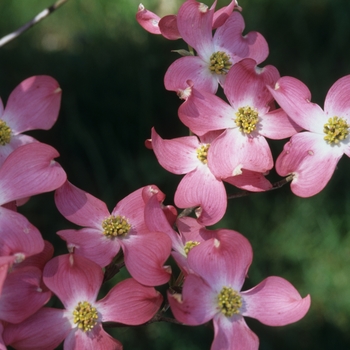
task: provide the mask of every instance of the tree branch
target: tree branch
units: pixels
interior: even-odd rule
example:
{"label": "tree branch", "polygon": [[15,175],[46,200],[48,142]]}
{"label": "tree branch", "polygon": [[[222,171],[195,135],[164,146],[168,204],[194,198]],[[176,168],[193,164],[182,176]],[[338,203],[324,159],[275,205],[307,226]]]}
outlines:
{"label": "tree branch", "polygon": [[15,31],[7,35],[0,39],[0,47],[4,46],[6,44],[16,38],[24,32],[48,16],[52,13],[62,5],[68,1],[69,0],[57,0],[54,4],[42,11],[30,21]]}

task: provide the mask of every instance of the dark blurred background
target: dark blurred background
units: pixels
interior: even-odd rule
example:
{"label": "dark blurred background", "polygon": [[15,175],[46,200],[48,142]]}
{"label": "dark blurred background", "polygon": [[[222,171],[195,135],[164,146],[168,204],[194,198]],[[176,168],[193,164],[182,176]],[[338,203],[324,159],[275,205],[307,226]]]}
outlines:
{"label": "dark blurred background", "polygon": [[[50,75],[57,79],[63,91],[60,117],[52,130],[31,132],[32,136],[57,148],[61,155],[59,159],[72,183],[105,201],[111,209],[126,195],[142,186],[154,183],[167,194],[166,204],[171,204],[180,177],[168,173],[159,166],[152,152],[144,147],[144,140],[150,137],[151,126],[155,126],[162,137],[169,138],[187,135],[187,131],[177,118],[177,109],[181,102],[173,92],[167,92],[163,86],[163,77],[167,68],[178,56],[170,50],[187,47],[182,41],[171,41],[145,32],[134,19],[139,0],[71,0],[59,10],[12,42],[0,49],[0,95],[5,103],[11,91],[26,77],[42,74]],[[350,208],[349,161],[345,155],[339,163],[336,172],[324,191],[312,198],[302,199],[293,195],[288,186],[275,191],[232,200],[224,219],[216,226],[234,229],[248,237],[254,249],[254,260],[244,289],[252,287],[268,276],[277,275],[288,279],[304,296],[309,293],[312,298],[311,309],[304,319],[295,324],[278,328],[267,327],[254,320],[246,320],[259,337],[262,350],[277,350],[350,349]],[[321,105],[330,86],[339,78],[350,73],[350,0],[240,0],[247,32],[253,30],[261,32],[269,43],[270,55],[265,63],[275,65],[282,75],[292,75],[307,84],[313,94],[313,101]],[[211,326],[190,327],[168,324],[154,324],[135,328],[119,328],[112,331],[114,336],[123,342],[125,349],[188,350],[210,349],[213,333]],[[55,234],[57,230],[73,227],[56,211],[52,193],[32,198],[21,210],[46,238],[55,244],[57,254],[65,252],[65,247]],[[53,0],[1,0],[0,5],[0,38],[16,29],[51,4]],[[159,0],[144,0],[145,7],[161,15],[175,13],[183,1]],[[281,151],[284,142],[271,142],[275,156]],[[229,1],[218,1],[218,7],[227,5]],[[228,187],[229,194],[235,192],[234,188]],[[271,180],[278,179],[271,173]]]}

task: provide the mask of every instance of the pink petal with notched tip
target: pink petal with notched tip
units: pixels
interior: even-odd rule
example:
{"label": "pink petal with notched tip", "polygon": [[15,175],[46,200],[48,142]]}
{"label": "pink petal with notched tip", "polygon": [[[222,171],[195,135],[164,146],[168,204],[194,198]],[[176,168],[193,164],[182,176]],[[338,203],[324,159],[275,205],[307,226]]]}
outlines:
{"label": "pink petal with notched tip", "polygon": [[168,299],[173,315],[178,321],[187,325],[201,325],[211,320],[217,312],[215,302],[216,293],[213,290],[203,279],[196,275],[190,273],[186,278],[182,291],[182,299],[179,294],[173,295],[168,290]]}
{"label": "pink petal with notched tip", "polygon": [[311,98],[311,94],[307,86],[297,79],[295,78],[286,76],[279,79],[274,88],[268,87],[269,90],[279,105],[295,123],[304,129],[307,130],[318,133],[323,133],[323,128],[328,119],[328,117],[317,104],[310,102]]}
{"label": "pink petal with notched tip", "polygon": [[181,38],[181,36],[178,30],[177,23],[177,16],[175,15],[168,15],[161,18],[158,25],[161,33],[164,37],[170,40],[176,40],[180,38]]}
{"label": "pink petal with notched tip", "polygon": [[68,334],[72,326],[68,319],[65,316],[65,310],[61,309],[48,308],[44,307],[35,314],[18,325],[8,324],[5,328],[3,335],[3,338],[6,344],[18,349],[27,350],[42,350],[55,349],[65,338]]}
{"label": "pink petal with notched tip", "polygon": [[104,267],[111,263],[112,259],[116,256],[120,249],[120,241],[118,238],[110,239],[103,235],[102,231],[92,228],[85,228],[80,230],[76,230],[70,229],[58,231],[57,233],[61,238],[67,242],[67,246],[70,251],[74,248],[74,253],[85,257],[99,265],[100,267]]}
{"label": "pink petal with notched tip", "polygon": [[0,309],[0,319],[12,323],[20,323],[36,312],[48,302],[51,296],[51,291],[43,291],[40,287],[42,272],[37,267],[25,266],[26,267],[19,268],[9,273],[8,274],[4,283],[1,296]]}
{"label": "pink petal with notched tip", "polygon": [[343,154],[345,148],[341,144],[335,146],[327,144],[322,135],[308,132],[303,132],[292,136],[291,140],[285,145],[283,150],[276,160],[276,170],[279,175],[284,176],[294,173],[294,177],[291,184],[291,189],[293,193],[301,197],[310,197],[320,192],[326,185],[330,179],[340,158]]}
{"label": "pink petal with notched tip", "polygon": [[177,174],[185,174],[195,169],[198,165],[200,161],[197,157],[196,149],[200,146],[200,142],[196,136],[191,136],[183,137],[167,140],[162,139],[152,127],[152,143],[154,152],[161,166],[170,172]]}
{"label": "pink petal with notched tip", "polygon": [[214,329],[214,340],[211,347],[211,350],[220,350],[224,349],[237,350],[258,350],[259,346],[259,340],[255,333],[250,330],[245,321],[243,317],[239,316],[234,316],[231,318],[226,318],[223,314],[219,314],[213,319]]}
{"label": "pink petal with notched tip", "polygon": [[[217,238],[210,239],[191,249],[188,255],[188,263],[190,267],[197,275],[201,276],[216,293],[220,292],[223,286],[229,286],[239,292],[245,279],[249,267],[252,261],[252,249],[248,240],[238,232],[231,230],[221,229],[216,231]],[[220,275],[217,271],[221,271]]]}
{"label": "pink petal with notched tip", "polygon": [[45,284],[61,301],[67,310],[73,310],[77,305],[79,301],[86,301],[90,303],[94,303],[96,299],[103,280],[103,273],[101,267],[83,256],[72,254],[66,254],[55,257],[47,263],[43,271],[43,280]]}
{"label": "pink petal with notched tip", "polygon": [[256,172],[265,173],[273,167],[273,161],[271,152],[268,143],[264,137],[253,132],[248,135],[244,135],[236,128],[234,129],[228,129],[211,143],[208,153],[208,164],[215,177],[224,179],[228,177],[241,174],[241,170],[242,168]]}
{"label": "pink petal with notched tip", "polygon": [[218,86],[217,80],[210,71],[208,67],[209,61],[207,62],[198,56],[186,56],[178,59],[171,64],[168,68],[165,74],[164,79],[164,84],[166,89],[170,91],[175,91],[178,93],[188,88],[187,80],[191,80],[194,81],[198,89],[207,91],[212,93],[216,93]]}
{"label": "pink petal with notched tip", "polygon": [[227,204],[226,190],[222,182],[215,177],[206,165],[198,165],[197,169],[185,175],[179,184],[175,193],[174,198],[175,205],[180,208],[187,208],[199,206],[201,207],[201,212],[198,221],[204,225],[212,225],[218,222],[224,215],[226,210]]}
{"label": "pink petal with notched tip", "polygon": [[264,324],[271,326],[283,326],[298,321],[305,316],[310,307],[311,300],[309,295],[304,298],[302,298],[297,290],[286,280],[280,277],[271,276],[267,278],[255,287],[247,291],[241,292],[241,294],[244,300],[244,308],[242,311],[242,315],[257,319]]}
{"label": "pink petal with notched tip", "polygon": [[201,136],[210,131],[215,130],[220,130],[228,128],[236,127],[234,120],[235,116],[235,112],[231,106],[215,95],[211,93],[203,91],[199,91],[196,87],[197,85],[191,88],[191,93],[187,100],[179,107],[178,113],[180,120],[196,134]]}
{"label": "pink petal with notched tip", "polygon": [[122,323],[128,325],[140,325],[150,320],[156,313],[160,307],[163,299],[161,294],[153,288],[142,285],[132,278],[129,278],[119,283],[112,288],[107,295],[107,296],[97,302],[97,308],[102,315],[102,322],[113,322]]}
{"label": "pink petal with notched tip", "polygon": [[66,219],[78,225],[86,227],[93,227],[102,231],[102,221],[111,215],[110,214],[105,203],[95,197],[71,184],[70,182],[66,181],[55,193],[55,201],[57,208]]}
{"label": "pink petal with notched tip", "polygon": [[238,10],[242,10],[241,9],[238,5],[237,1],[236,0],[232,0],[230,4],[226,6],[219,9],[220,10],[215,11],[213,18],[212,28],[215,29],[223,25],[229,17],[234,9],[237,8]]}
{"label": "pink petal with notched tip", "polygon": [[14,134],[20,133],[29,130],[38,129],[42,129],[46,130],[51,128],[57,119],[59,111],[62,91],[59,86],[57,81],[51,77],[47,76],[34,76],[25,80],[14,89],[10,95],[1,119],[5,121],[12,130]]}
{"label": "pink petal with notched tip", "polygon": [[20,257],[24,258],[41,252],[44,248],[44,241],[38,229],[31,224],[23,215],[12,210],[0,207],[0,255],[3,256],[19,254]]}
{"label": "pink petal with notched tip", "polygon": [[264,114],[259,122],[258,126],[259,130],[259,134],[271,139],[277,140],[286,138],[292,136],[303,129],[290,119],[283,109],[279,108],[271,111],[268,113]]}
{"label": "pink petal with notched tip", "polygon": [[205,60],[209,58],[214,51],[214,46],[212,42],[212,24],[216,1],[214,3],[210,9],[204,4],[191,0],[187,0],[179,9],[177,17],[177,24],[179,32],[186,43],[195,49],[199,57]]}
{"label": "pink petal with notched tip", "polygon": [[124,254],[125,265],[131,276],[139,282],[145,285],[150,286],[162,285],[168,282],[170,278],[171,272],[170,268],[164,266],[164,264],[170,255],[171,249],[171,240],[164,232],[149,232],[145,234],[130,235],[120,241],[121,243]]}
{"label": "pink petal with notched tip", "polygon": [[274,85],[280,76],[278,71],[275,67],[270,65],[260,69],[254,59],[246,58],[234,65],[229,71],[226,77],[224,88],[224,92],[235,113],[241,107],[249,106],[257,110],[260,117],[269,111],[269,105],[273,99],[271,94],[266,87],[266,85]]}
{"label": "pink petal with notched tip", "polygon": [[58,152],[51,146],[37,142],[35,142],[20,147],[10,154],[3,164],[0,169],[0,204],[4,204],[12,201],[37,194],[51,191],[62,185],[66,179],[66,174],[62,168],[54,159],[59,156]]}
{"label": "pink petal with notched tip", "polygon": [[158,24],[160,20],[160,17],[148,10],[141,4],[139,4],[138,11],[136,14],[136,19],[137,21],[144,29],[152,34],[161,34]]}
{"label": "pink petal with notched tip", "polygon": [[342,117],[346,119],[349,125],[350,123],[350,102],[349,98],[350,92],[350,74],[341,78],[335,82],[329,90],[326,97],[324,105],[324,110],[328,117],[329,118],[335,116]]}
{"label": "pink petal with notched tip", "polygon": [[122,344],[117,340],[113,338],[103,329],[101,324],[97,324],[90,332],[84,332],[78,329],[73,330],[69,333],[64,342],[64,349],[70,349],[75,350],[82,349],[86,350],[90,349],[97,350],[122,350],[123,348]]}

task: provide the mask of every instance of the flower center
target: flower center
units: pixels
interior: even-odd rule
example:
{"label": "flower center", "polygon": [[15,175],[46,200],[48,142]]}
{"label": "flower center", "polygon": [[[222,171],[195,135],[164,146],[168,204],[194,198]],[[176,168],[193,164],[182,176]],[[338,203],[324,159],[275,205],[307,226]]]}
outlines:
{"label": "flower center", "polygon": [[218,52],[213,53],[210,58],[210,64],[209,68],[212,73],[215,73],[221,75],[226,75],[231,67],[232,66],[232,62],[230,61],[230,57],[226,53],[222,51],[218,51]]}
{"label": "flower center", "polygon": [[0,145],[4,145],[3,146],[9,143],[10,143],[11,137],[11,129],[6,123],[6,122],[0,119]]}
{"label": "flower center", "polygon": [[247,105],[246,107],[241,107],[239,108],[237,113],[235,113],[236,117],[235,122],[241,132],[248,134],[250,133],[256,129],[256,125],[258,122],[258,112]]}
{"label": "flower center", "polygon": [[130,231],[131,227],[131,225],[129,224],[127,219],[123,216],[117,216],[111,215],[111,216],[102,221],[103,234],[109,238],[113,238],[119,236],[125,235]]}
{"label": "flower center", "polygon": [[79,302],[74,311],[73,312],[74,319],[73,320],[75,324],[77,324],[78,328],[84,331],[85,332],[92,330],[97,323],[98,315],[96,308],[86,301],[82,302]]}
{"label": "flower center", "polygon": [[203,164],[207,164],[207,157],[208,151],[210,144],[206,144],[201,146],[196,150],[197,152],[197,157]]}
{"label": "flower center", "polygon": [[185,250],[186,255],[188,255],[189,251],[194,247],[200,244],[200,242],[196,241],[187,241],[184,247],[184,252]]}
{"label": "flower center", "polygon": [[349,133],[349,125],[344,118],[340,118],[336,116],[333,117],[328,119],[328,124],[327,122],[324,126],[324,130],[323,130],[326,135],[323,139],[327,141],[327,143],[332,144],[332,143],[337,144],[341,141],[345,139]]}
{"label": "flower center", "polygon": [[230,317],[234,315],[234,314],[238,314],[240,313],[240,309],[242,306],[242,298],[239,293],[230,287],[223,287],[218,296],[218,303],[220,310],[225,316]]}

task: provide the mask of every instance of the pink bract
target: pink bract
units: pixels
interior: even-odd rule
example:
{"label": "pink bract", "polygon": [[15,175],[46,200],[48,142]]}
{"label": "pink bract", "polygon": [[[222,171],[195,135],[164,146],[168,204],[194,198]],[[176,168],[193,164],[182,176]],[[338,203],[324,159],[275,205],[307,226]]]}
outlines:
{"label": "pink bract", "polygon": [[[201,243],[188,253],[188,265],[194,272],[186,277],[183,287],[182,294],[168,294],[169,301],[173,314],[178,321],[190,325],[201,325],[213,319],[215,334],[211,349],[216,350],[222,349],[239,350],[246,349],[257,350],[259,345],[258,337],[248,328],[243,317],[252,317],[267,325],[280,326],[295,322],[304,317],[310,306],[310,296],[303,298],[289,282],[279,277],[269,277],[253,288],[247,291],[241,291],[247,272],[252,260],[252,250],[248,240],[237,232],[229,230],[217,230],[217,238],[213,238]],[[229,303],[218,301],[220,296]]]}
{"label": "pink bract", "polygon": [[[184,41],[196,51],[197,56],[189,56],[183,57],[175,61],[168,69],[164,78],[164,83],[167,90],[176,91],[179,95],[183,95],[183,91],[187,88],[187,80],[193,81],[197,89],[215,93],[218,87],[218,83],[224,86],[227,71],[238,62],[244,58],[253,58],[258,64],[265,60],[268,55],[268,47],[266,42],[262,35],[256,32],[251,32],[244,36],[241,35],[245,25],[242,15],[238,12],[234,11],[227,19],[216,31],[213,37],[212,32],[212,26],[216,1],[210,9],[205,5],[192,0],[188,0],[180,7],[177,19],[178,30]],[[215,60],[212,56],[217,54],[221,55],[226,54],[228,58],[228,66],[220,68],[220,72],[214,72],[209,68]]]}
{"label": "pink bract", "polygon": [[[284,150],[276,160],[276,170],[281,176],[292,175],[291,191],[301,197],[310,197],[320,192],[326,185],[330,179],[340,158],[345,154],[350,157],[350,104],[349,100],[350,88],[350,74],[336,81],[327,93],[323,110],[316,104],[311,102],[311,93],[304,83],[292,77],[283,77],[279,79],[274,88],[268,87],[278,104],[282,107],[292,120],[307,131],[292,136],[291,140],[284,146]],[[327,137],[333,137],[334,141],[326,140]]]}
{"label": "pink bract", "polygon": [[4,110],[1,99],[0,100],[0,119],[2,131],[6,126],[10,128],[10,136],[9,140],[0,138],[0,166],[9,154],[18,147],[27,143],[36,142],[34,138],[26,135],[22,135],[23,132],[36,129],[42,129],[47,130],[51,128],[57,119],[59,111],[62,92],[56,80],[48,76],[34,76],[25,80],[16,87],[10,95]]}

